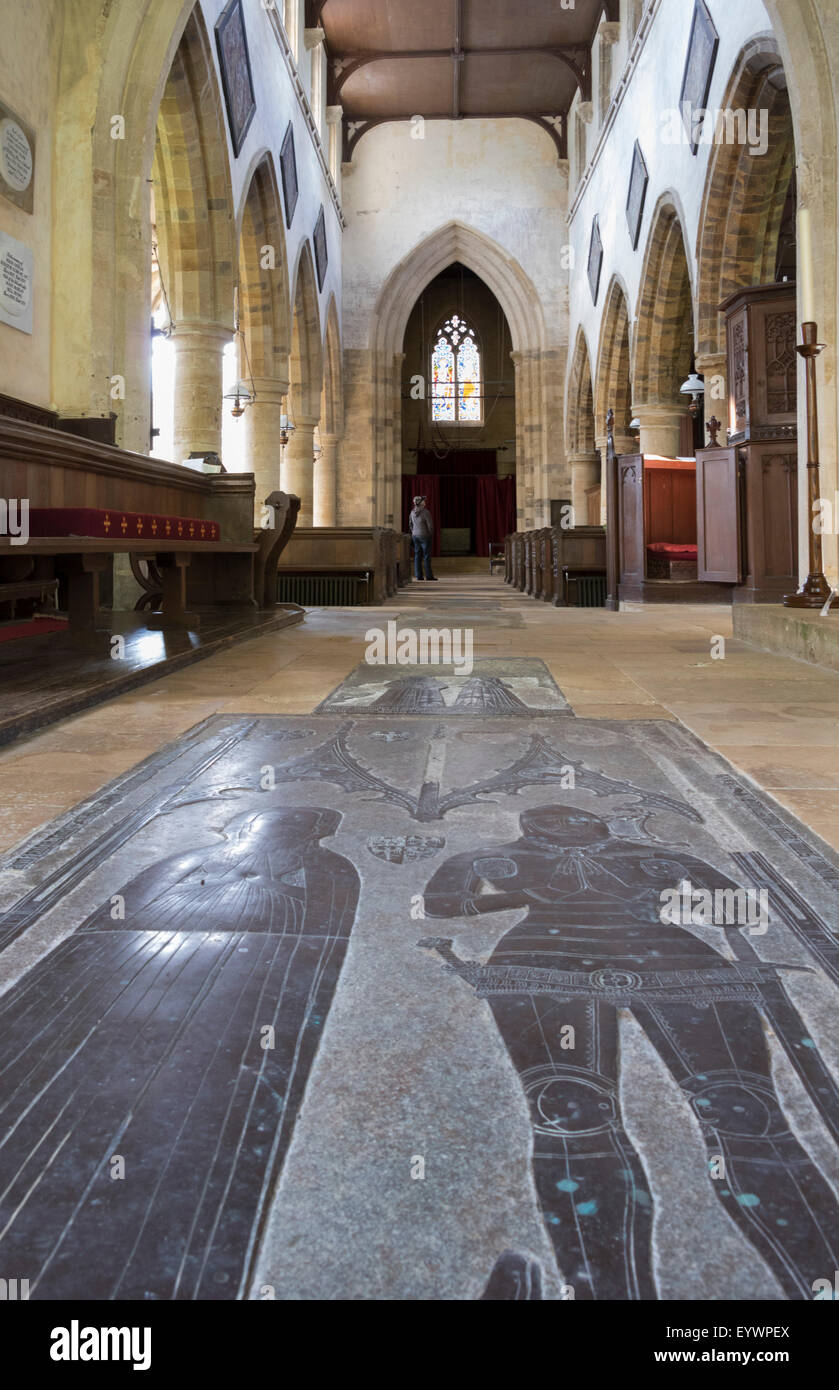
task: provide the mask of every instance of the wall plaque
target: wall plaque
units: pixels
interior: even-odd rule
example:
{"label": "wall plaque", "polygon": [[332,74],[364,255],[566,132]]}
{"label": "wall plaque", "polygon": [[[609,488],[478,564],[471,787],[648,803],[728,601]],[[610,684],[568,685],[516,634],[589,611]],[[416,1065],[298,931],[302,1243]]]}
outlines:
{"label": "wall plaque", "polygon": [[256,109],[251,68],[241,0],[230,0],[215,25],[215,30],[225,101],[234,153],[238,157]]}
{"label": "wall plaque", "polygon": [[0,100],[0,192],[24,211],[32,214],[34,204],[35,132]]}
{"label": "wall plaque", "polygon": [[593,219],[588,259],[587,272],[592,295],[593,303],[596,304],[597,300],[603,257],[603,250],[599,227],[598,216]]}
{"label": "wall plaque", "polygon": [[325,224],[325,212],[322,204],[320,210],[314,232],[314,248],[319,292],[322,291],[328,263],[328,254]]}
{"label": "wall plaque", "polygon": [[694,120],[694,113],[705,110],[719,41],[718,35],[704,0],[697,0],[693,16],[680,97],[680,109],[688,135],[692,154],[696,155],[703,124]]}
{"label": "wall plaque", "polygon": [[294,142],[294,136],[291,121],[289,123],[280,152],[280,160],[281,178],[286,215],[287,228],[291,227],[298,198],[299,191]]}
{"label": "wall plaque", "polygon": [[626,208],[627,223],[633,250],[637,248],[640,232],[648,183],[648,172],[639,143],[636,139],[633,154]]}
{"label": "wall plaque", "polygon": [[30,335],[33,331],[33,313],[32,296],[33,274],[33,254],[30,248],[0,230],[0,321]]}

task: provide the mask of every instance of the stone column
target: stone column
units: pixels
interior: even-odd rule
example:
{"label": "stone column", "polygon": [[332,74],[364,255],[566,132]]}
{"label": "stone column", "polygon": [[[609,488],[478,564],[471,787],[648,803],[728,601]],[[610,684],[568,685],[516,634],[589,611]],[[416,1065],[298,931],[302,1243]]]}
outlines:
{"label": "stone column", "polygon": [[541,352],[537,350],[514,350],[510,355],[515,367],[517,513],[518,529],[529,529],[546,524],[545,512],[543,455],[543,399],[541,387]]}
{"label": "stone column", "polygon": [[[704,417],[706,421],[713,416],[721,421],[725,430],[729,429],[729,415],[727,377],[727,353],[722,353],[700,355],[696,359],[696,370],[704,377],[705,385],[704,408]],[[721,432],[720,439],[724,442],[725,434]]]}
{"label": "stone column", "polygon": [[[632,404],[632,415],[640,420],[640,440],[639,453],[675,457],[680,454],[681,419],[689,413],[688,405],[670,404]],[[620,452],[617,437],[615,442],[616,452]]]}
{"label": "stone column", "polygon": [[601,483],[601,455],[597,450],[568,455],[571,472],[571,501],[574,514],[574,525],[578,526],[587,524],[587,515],[586,490]]}
{"label": "stone column", "polygon": [[297,416],[294,421],[295,428],[285,449],[281,477],[282,489],[299,497],[301,505],[297,523],[298,527],[312,527],[314,523],[314,430],[318,423],[316,418]]}
{"label": "stone column", "polygon": [[320,440],[322,450],[321,457],[314,462],[314,526],[333,527],[337,524],[337,479],[340,450],[340,435],[321,433]]}
{"label": "stone column", "polygon": [[256,399],[247,407],[244,418],[245,430],[245,455],[249,469],[255,476],[255,516],[258,525],[262,516],[262,506],[268,495],[280,487],[282,447],[281,442],[281,419],[284,399],[288,392],[288,382],[272,378],[254,377]]}
{"label": "stone column", "polygon": [[175,349],[175,383],[174,462],[182,463],[193,452],[221,454],[223,391],[223,350],[233,338],[233,330],[221,324],[185,320],[176,325],[171,338]]}

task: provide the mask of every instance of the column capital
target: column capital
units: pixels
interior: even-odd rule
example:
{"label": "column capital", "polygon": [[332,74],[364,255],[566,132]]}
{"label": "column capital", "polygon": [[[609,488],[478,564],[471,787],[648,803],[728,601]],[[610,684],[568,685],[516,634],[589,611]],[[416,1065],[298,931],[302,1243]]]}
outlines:
{"label": "column capital", "polygon": [[621,24],[616,21],[602,21],[598,27],[596,32],[602,43],[609,45],[615,44],[620,39]]}
{"label": "column capital", "polygon": [[577,114],[582,121],[588,124],[592,121],[594,112],[593,102],[589,101],[585,101],[579,103],[576,109]]}
{"label": "column capital", "polygon": [[202,339],[207,343],[217,341],[222,347],[233,341],[235,333],[234,327],[216,322],[188,319],[176,321],[170,336],[172,340]]}
{"label": "column capital", "polygon": [[[280,405],[287,395],[289,390],[289,384],[288,380],[265,377],[253,376],[253,384],[256,395],[256,403],[263,403]],[[251,378],[244,378],[244,384],[249,386]]]}
{"label": "column capital", "polygon": [[304,45],[307,50],[311,50],[316,48],[324,42],[325,36],[325,32],[323,28],[319,27],[313,28],[304,28]]}
{"label": "column capital", "polygon": [[337,125],[342,120],[343,114],[343,105],[330,105],[325,108],[325,118],[328,125]]}
{"label": "column capital", "polygon": [[657,402],[653,403],[632,404],[631,409],[632,416],[638,418],[642,424],[650,424],[669,423],[682,417],[689,413],[689,403],[675,402],[671,404]]}

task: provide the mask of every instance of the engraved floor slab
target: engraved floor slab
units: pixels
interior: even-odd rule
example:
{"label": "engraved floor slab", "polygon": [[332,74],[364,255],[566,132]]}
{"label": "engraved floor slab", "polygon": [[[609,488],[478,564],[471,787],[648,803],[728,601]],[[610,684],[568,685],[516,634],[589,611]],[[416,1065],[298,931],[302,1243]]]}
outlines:
{"label": "engraved floor slab", "polygon": [[[315,713],[352,712],[429,715],[487,715],[521,717],[551,713],[572,715],[571,709],[544,663],[534,658],[485,658],[474,661],[468,673],[463,673],[463,662],[452,664],[437,663],[428,666],[361,663],[316,709]],[[398,629],[393,640],[394,651],[398,650]]]}
{"label": "engraved floor slab", "polygon": [[[283,1299],[561,1299],[787,1298],[811,1299],[814,1280],[832,1276],[837,1249],[839,860],[697,740],[673,723],[325,715],[314,717],[214,717],[0,861],[0,1114],[0,1263],[30,1281],[31,1298],[258,1298],[267,1284]],[[662,896],[695,894],[765,893],[766,915],[723,925],[693,907],[688,918],[662,914]]]}

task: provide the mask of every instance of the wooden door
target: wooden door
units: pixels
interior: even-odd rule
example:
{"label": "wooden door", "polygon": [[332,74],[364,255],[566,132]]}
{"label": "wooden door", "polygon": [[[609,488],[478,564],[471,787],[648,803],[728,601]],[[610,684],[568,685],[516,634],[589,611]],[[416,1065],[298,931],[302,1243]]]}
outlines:
{"label": "wooden door", "polygon": [[736,447],[697,450],[696,492],[698,580],[736,584],[742,582],[742,555],[741,538],[742,512]]}

